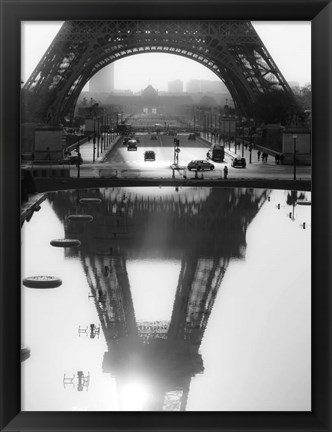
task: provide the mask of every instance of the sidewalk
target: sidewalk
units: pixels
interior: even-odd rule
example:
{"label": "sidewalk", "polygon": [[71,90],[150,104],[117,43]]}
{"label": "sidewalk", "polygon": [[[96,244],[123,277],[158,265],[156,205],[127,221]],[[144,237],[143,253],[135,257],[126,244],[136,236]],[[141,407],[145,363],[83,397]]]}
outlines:
{"label": "sidewalk", "polygon": [[[94,151],[93,150],[93,140],[91,137],[90,141],[87,141],[80,145],[80,150],[81,156],[83,160],[83,164],[86,163],[92,163],[94,158],[96,162],[102,162],[110,151],[111,151],[121,137],[114,134],[113,138],[110,134],[108,137],[105,133],[103,136],[103,142],[100,138],[98,145],[98,141],[96,138],[95,147],[95,155],[93,155]],[[73,147],[73,151],[75,147]]]}

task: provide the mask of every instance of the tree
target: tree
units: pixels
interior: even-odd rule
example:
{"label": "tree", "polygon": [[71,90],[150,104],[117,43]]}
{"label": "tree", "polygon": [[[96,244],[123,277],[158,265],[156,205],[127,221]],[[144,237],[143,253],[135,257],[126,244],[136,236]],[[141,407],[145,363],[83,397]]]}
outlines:
{"label": "tree", "polygon": [[308,84],[303,87],[297,88],[299,89],[294,90],[295,97],[297,102],[302,109],[305,110],[311,110],[312,104],[312,97],[311,84]]}
{"label": "tree", "polygon": [[300,111],[299,107],[294,96],[281,90],[274,89],[268,93],[262,93],[257,96],[253,104],[253,108],[255,115],[256,119],[262,123],[268,124],[269,123],[279,123],[283,125],[287,124],[289,118],[295,114],[297,115]]}

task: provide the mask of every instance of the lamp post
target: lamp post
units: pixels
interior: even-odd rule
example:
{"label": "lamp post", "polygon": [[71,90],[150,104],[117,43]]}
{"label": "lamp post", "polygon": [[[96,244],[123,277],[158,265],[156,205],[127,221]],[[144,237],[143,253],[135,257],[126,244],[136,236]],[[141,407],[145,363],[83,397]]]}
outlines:
{"label": "lamp post", "polygon": [[101,124],[100,133],[101,138],[100,151],[101,155],[103,152],[103,115],[100,120]]}
{"label": "lamp post", "polygon": [[94,116],[94,127],[93,142],[93,164],[95,161],[95,154],[96,146],[95,148],[96,138],[95,124],[95,120],[96,120]]}
{"label": "lamp post", "polygon": [[195,105],[193,108],[194,113],[193,114],[193,119],[194,125],[193,123],[194,129],[194,134],[196,131],[196,114]]}
{"label": "lamp post", "polygon": [[217,114],[215,111],[214,116],[214,143],[218,142],[217,141],[217,132],[216,134],[217,128]]}
{"label": "lamp post", "polygon": [[233,117],[232,116],[231,114],[228,118],[228,135],[229,149],[230,151],[230,147],[231,131],[231,122]]}
{"label": "lamp post", "polygon": [[238,131],[238,127],[237,116],[235,116],[235,124],[234,141],[234,151],[236,155],[237,152],[237,141]]}
{"label": "lamp post", "polygon": [[296,180],[296,149],[297,135],[293,135],[293,152],[294,150],[293,157],[293,164],[294,170],[293,179]]}
{"label": "lamp post", "polygon": [[252,156],[253,142],[253,138],[254,136],[251,131],[250,134],[249,149],[249,162],[251,165],[252,161]]}
{"label": "lamp post", "polygon": [[100,119],[101,118],[97,117],[98,126],[97,135],[97,159],[99,156],[99,152],[100,136]]}
{"label": "lamp post", "polygon": [[77,164],[77,177],[80,178],[80,156],[81,158],[80,149],[80,136],[78,136],[77,148],[76,152],[77,150],[77,159],[78,157]]}

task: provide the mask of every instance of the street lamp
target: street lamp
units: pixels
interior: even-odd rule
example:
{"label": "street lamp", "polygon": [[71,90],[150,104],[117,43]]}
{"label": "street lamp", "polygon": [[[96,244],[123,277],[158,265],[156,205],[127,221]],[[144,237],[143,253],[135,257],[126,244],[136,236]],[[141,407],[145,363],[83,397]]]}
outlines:
{"label": "street lamp", "polygon": [[223,141],[225,141],[225,130],[226,116],[224,113],[222,117],[223,117]]}
{"label": "street lamp", "polygon": [[254,144],[255,138],[256,135],[251,132],[250,133],[250,141],[249,145],[250,157],[249,162],[251,165],[252,161],[252,149],[255,148],[253,142]]}
{"label": "street lamp", "polygon": [[98,126],[97,135],[97,159],[99,156],[99,152],[100,136],[100,119],[101,118],[97,117]]}
{"label": "street lamp", "polygon": [[95,119],[96,121],[95,117],[93,118],[94,122],[94,127],[93,142],[93,164],[95,161],[95,154],[96,146],[95,148],[96,138],[95,122]]}
{"label": "street lamp", "polygon": [[77,177],[80,178],[80,159],[81,155],[80,150],[80,136],[78,136],[77,148],[76,152],[77,150]]}
{"label": "street lamp", "polygon": [[297,135],[293,135],[293,146],[294,150],[293,157],[294,175],[293,177],[295,181],[296,179],[296,149]]}
{"label": "street lamp", "polygon": [[231,122],[233,117],[232,116],[231,114],[228,118],[228,135],[229,149],[230,151],[230,147],[231,131]]}

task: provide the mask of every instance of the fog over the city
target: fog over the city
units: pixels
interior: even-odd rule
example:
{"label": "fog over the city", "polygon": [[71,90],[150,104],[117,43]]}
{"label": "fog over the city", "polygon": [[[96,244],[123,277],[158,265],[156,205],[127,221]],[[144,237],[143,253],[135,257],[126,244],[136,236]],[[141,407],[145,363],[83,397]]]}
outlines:
{"label": "fog over the city", "polygon": [[[155,53],[130,56],[119,60],[114,63],[114,90],[129,90],[137,92],[145,88],[150,84],[159,91],[168,91],[168,82],[179,79],[184,82],[184,91],[186,91],[186,83],[194,79],[215,81],[219,78],[211,71],[199,63],[181,56],[161,53]],[[301,86],[311,82],[311,25],[309,20],[299,22],[253,22],[254,27],[283,75],[288,82],[297,83]],[[26,81],[29,77],[59,30],[63,22],[43,22],[23,21],[22,26],[22,81]],[[84,89],[88,91],[88,86]]]}

